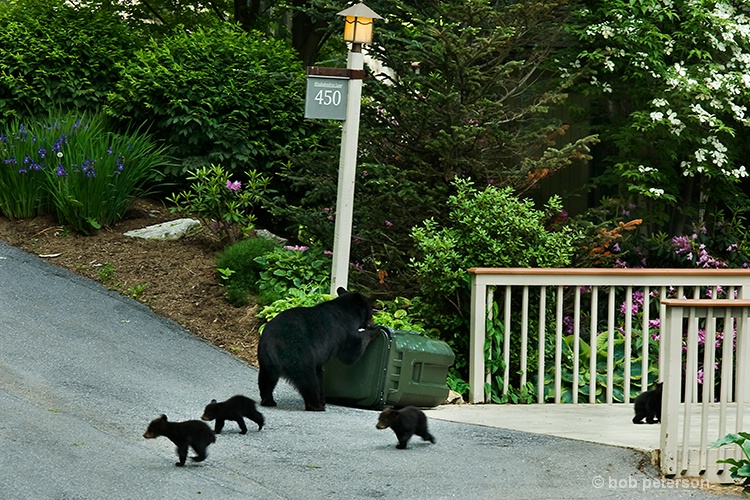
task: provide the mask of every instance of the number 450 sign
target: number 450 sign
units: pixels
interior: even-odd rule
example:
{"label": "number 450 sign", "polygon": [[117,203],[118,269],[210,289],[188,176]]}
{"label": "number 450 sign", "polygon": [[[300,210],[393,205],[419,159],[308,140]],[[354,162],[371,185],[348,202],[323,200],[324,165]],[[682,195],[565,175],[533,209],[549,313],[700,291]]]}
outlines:
{"label": "number 450 sign", "polygon": [[322,119],[345,120],[346,116],[346,108],[348,84],[349,78],[334,76],[308,75],[305,109],[305,118],[317,118]]}

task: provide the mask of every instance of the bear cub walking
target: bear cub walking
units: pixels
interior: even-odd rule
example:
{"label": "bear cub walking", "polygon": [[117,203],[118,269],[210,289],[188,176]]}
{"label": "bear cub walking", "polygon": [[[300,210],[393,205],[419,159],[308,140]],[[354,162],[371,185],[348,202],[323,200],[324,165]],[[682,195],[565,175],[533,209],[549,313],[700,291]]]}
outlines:
{"label": "bear cub walking", "polygon": [[214,398],[205,408],[201,419],[205,421],[210,421],[215,420],[214,434],[219,434],[224,426],[225,420],[231,420],[236,422],[240,428],[240,434],[247,434],[247,428],[244,421],[244,417],[248,418],[258,425],[258,431],[261,430],[264,424],[264,418],[262,414],[257,411],[255,401],[242,395],[236,395],[223,402],[218,402]]}
{"label": "bear cub walking", "polygon": [[201,462],[207,457],[206,449],[210,444],[215,442],[215,435],[208,425],[201,421],[196,420],[192,420],[181,422],[169,422],[166,415],[162,414],[160,417],[151,421],[143,437],[149,439],[153,439],[162,436],[166,437],[172,441],[176,446],[179,461],[175,465],[180,467],[184,465],[187,457],[188,447],[192,447],[197,456],[191,457],[192,461]]}
{"label": "bear cub walking", "polygon": [[408,406],[398,410],[391,408],[386,408],[380,413],[376,428],[379,429],[385,429],[389,427],[394,431],[399,442],[397,449],[406,449],[408,441],[415,434],[419,436],[425,441],[429,441],[434,444],[437,440],[428,432],[426,415],[418,408],[412,406]]}
{"label": "bear cub walking", "polygon": [[640,394],[636,398],[634,404],[635,415],[632,422],[636,424],[642,424],[645,417],[647,423],[650,424],[661,422],[662,390],[662,382],[657,382],[655,388]]}

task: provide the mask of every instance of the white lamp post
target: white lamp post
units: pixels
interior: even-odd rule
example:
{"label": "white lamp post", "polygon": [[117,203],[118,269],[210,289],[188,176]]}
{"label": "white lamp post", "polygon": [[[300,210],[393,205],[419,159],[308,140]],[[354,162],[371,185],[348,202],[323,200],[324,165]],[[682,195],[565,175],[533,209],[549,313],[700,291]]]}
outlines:
{"label": "white lamp post", "polygon": [[346,107],[346,117],[343,123],[341,144],[333,252],[333,259],[331,275],[331,294],[336,296],[336,290],[340,287],[347,288],[353,217],[353,208],[362,86],[363,66],[362,44],[372,43],[373,19],[383,19],[368,7],[361,2],[337,14],[345,17],[344,39],[351,44],[347,62],[350,78],[348,82],[348,95]]}

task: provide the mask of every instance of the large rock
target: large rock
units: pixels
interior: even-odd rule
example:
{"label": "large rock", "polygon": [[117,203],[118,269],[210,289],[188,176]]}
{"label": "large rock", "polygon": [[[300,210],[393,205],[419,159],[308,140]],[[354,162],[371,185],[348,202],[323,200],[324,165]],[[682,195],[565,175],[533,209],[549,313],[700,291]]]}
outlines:
{"label": "large rock", "polygon": [[201,223],[197,220],[186,218],[179,219],[145,227],[140,229],[132,230],[124,233],[124,236],[129,237],[146,239],[167,240],[176,240],[200,232],[201,228]]}
{"label": "large rock", "polygon": [[267,239],[275,242],[282,246],[286,245],[288,241],[287,239],[276,235],[265,229],[256,229],[255,233],[257,237]]}

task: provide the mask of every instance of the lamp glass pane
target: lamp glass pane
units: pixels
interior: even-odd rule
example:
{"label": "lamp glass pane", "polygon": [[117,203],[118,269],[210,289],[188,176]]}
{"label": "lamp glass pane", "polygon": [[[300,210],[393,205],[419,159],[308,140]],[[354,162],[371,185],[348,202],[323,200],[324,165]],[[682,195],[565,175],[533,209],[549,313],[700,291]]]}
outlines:
{"label": "lamp glass pane", "polygon": [[373,23],[371,18],[366,18],[350,16],[347,16],[345,21],[344,40],[348,42],[368,44],[372,41],[372,29]]}

